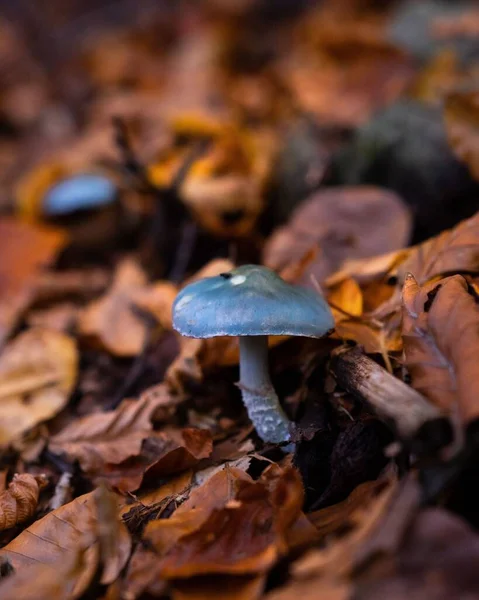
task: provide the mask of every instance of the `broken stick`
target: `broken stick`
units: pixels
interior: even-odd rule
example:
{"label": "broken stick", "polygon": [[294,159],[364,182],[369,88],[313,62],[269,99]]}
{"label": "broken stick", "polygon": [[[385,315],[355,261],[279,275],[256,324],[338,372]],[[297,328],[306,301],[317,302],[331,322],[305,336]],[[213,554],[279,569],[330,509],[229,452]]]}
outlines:
{"label": "broken stick", "polygon": [[349,348],[342,347],[333,354],[332,363],[332,371],[337,381],[341,387],[365,403],[382,419],[392,424],[400,438],[410,441],[414,440],[424,442],[430,449],[440,447],[450,442],[452,438],[452,427],[446,416],[417,391],[392,375],[378,364],[364,354],[359,347]]}

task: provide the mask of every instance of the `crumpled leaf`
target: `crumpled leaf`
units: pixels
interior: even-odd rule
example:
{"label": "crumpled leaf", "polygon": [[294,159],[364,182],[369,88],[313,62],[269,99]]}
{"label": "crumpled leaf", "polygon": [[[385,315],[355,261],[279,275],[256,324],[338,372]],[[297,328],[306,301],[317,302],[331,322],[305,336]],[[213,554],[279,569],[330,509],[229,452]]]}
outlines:
{"label": "crumpled leaf", "polygon": [[59,230],[48,228],[39,227],[10,218],[3,217],[0,221],[0,237],[1,243],[0,250],[2,258],[0,265],[1,294],[0,303],[0,348],[17,323],[19,318],[35,296],[35,279],[42,269],[52,263],[66,242],[66,235]]}
{"label": "crumpled leaf", "polygon": [[440,275],[459,272],[477,272],[479,268],[479,212],[472,217],[461,222],[457,226],[415,246],[370,259],[351,261],[346,261],[340,271],[332,275],[325,283],[329,287],[337,285],[345,279],[351,277],[360,283],[364,294],[364,288],[366,284],[382,279],[395,280],[393,290],[389,298],[371,311],[370,316],[380,321],[400,309],[401,292],[407,273],[412,273],[420,285]]}
{"label": "crumpled leaf", "polygon": [[[303,498],[302,484],[297,472],[291,468],[282,472],[280,477],[268,481],[265,476],[261,482],[240,481],[234,498],[220,508],[213,510],[199,528],[188,535],[180,536],[176,543],[166,554],[160,565],[161,575],[167,579],[188,578],[196,575],[211,574],[252,574],[266,572],[287,549],[285,534],[299,516]],[[155,547],[158,548],[162,540],[161,529],[155,528]]]}
{"label": "crumpled leaf", "polygon": [[[152,543],[155,550],[155,554],[148,550],[139,547],[133,555],[129,567],[126,580],[127,589],[137,594],[149,588],[160,579],[159,574],[159,562],[156,552],[164,554],[174,547],[181,536],[191,534],[205,522],[211,512],[215,509],[219,509],[234,498],[240,481],[251,481],[250,477],[242,470],[226,466],[214,474],[198,487],[189,492],[189,496],[168,519],[150,521],[146,526],[144,535],[148,541]],[[164,485],[160,489],[160,498],[155,494],[153,502],[164,499]],[[148,506],[150,502],[149,497],[141,500]],[[185,490],[182,479],[180,485],[180,491]],[[171,490],[168,488],[165,493],[169,494]],[[143,568],[145,564],[149,565],[148,569]]]}
{"label": "crumpled leaf", "polygon": [[7,489],[0,493],[0,531],[6,529],[10,528],[27,520],[32,517],[36,509],[38,501],[40,489],[46,484],[46,480],[45,476],[35,476],[28,474],[15,474]]}
{"label": "crumpled leaf", "polygon": [[[154,552],[138,549],[130,564],[129,580],[134,579],[135,572],[141,572],[146,561],[152,566],[148,577],[143,576],[143,589],[149,588],[151,583],[173,578],[174,594],[178,585],[180,596],[195,598],[195,582],[202,588],[205,584],[200,576],[206,573],[224,576],[224,584],[229,590],[235,581],[242,585],[238,589],[239,598],[243,598],[240,592],[243,585],[259,590],[261,582],[257,577],[265,573],[298,539],[293,532],[299,522],[303,533],[301,541],[310,540],[317,534],[310,523],[306,535],[301,508],[303,494],[302,483],[296,471],[290,467],[283,469],[275,465],[265,471],[259,481],[255,482],[242,470],[228,466],[217,472],[199,487],[191,491],[188,499],[180,505],[170,518],[149,521],[144,534]],[[244,575],[254,579],[244,580]]]}
{"label": "crumpled leaf", "polygon": [[0,357],[0,445],[7,444],[35,425],[54,416],[64,407],[75,384],[78,358],[76,345],[73,339],[61,333],[42,329],[31,329],[17,336],[6,348]]}
{"label": "crumpled leaf", "polygon": [[398,196],[392,192],[368,186],[332,188],[321,190],[300,205],[294,212],[287,225],[276,230],[266,243],[263,253],[264,264],[276,270],[284,269],[287,265],[300,259],[313,247],[319,248],[318,256],[307,267],[301,279],[304,284],[309,284],[312,275],[321,283],[332,273],[340,268],[343,261],[368,257],[388,252],[407,245],[411,231],[411,217],[409,211]]}
{"label": "crumpled leaf", "polygon": [[205,429],[184,428],[180,430],[173,429],[156,433],[144,439],[140,453],[117,464],[105,464],[103,470],[97,475],[101,479],[106,479],[120,491],[130,491],[138,489],[143,483],[156,481],[160,478],[189,469],[195,465],[202,459],[209,457],[212,451],[212,440],[211,433]]}
{"label": "crumpled leaf", "polygon": [[[115,580],[124,566],[130,554],[131,542],[126,528],[118,518],[115,496],[101,488],[79,497],[42,518],[34,523],[0,551],[0,559],[7,559],[15,569],[15,573],[0,584],[0,596],[4,598],[3,589],[10,590],[16,586],[16,581],[30,593],[32,598],[51,597],[43,595],[35,576],[44,572],[39,566],[45,568],[45,573],[52,574],[55,569],[68,580],[61,582],[61,586],[53,586],[56,594],[63,594],[52,598],[76,598],[86,589],[101,563],[102,566],[101,583],[108,584]],[[41,577],[40,581],[46,591],[52,592],[50,579]],[[36,591],[36,597],[29,589],[28,580],[31,588]],[[30,572],[30,579],[25,575]]]}
{"label": "crumpled leaf", "polygon": [[477,367],[479,359],[479,308],[475,294],[470,293],[467,282],[462,276],[457,275],[420,287],[411,274],[405,281],[403,292],[403,321],[404,361],[410,373],[412,386],[441,408],[450,412],[458,407],[461,421],[467,424],[479,417],[479,404],[476,393]]}
{"label": "crumpled leaf", "polygon": [[165,282],[161,282],[148,286],[146,275],[137,263],[130,259],[126,259],[118,265],[111,287],[103,297],[93,302],[84,310],[79,319],[79,330],[81,335],[92,338],[116,356],[134,356],[141,352],[147,336],[147,323],[133,312],[134,305],[138,305],[152,313],[164,328],[171,329],[171,307],[177,292],[175,285]]}
{"label": "crumpled leaf", "polygon": [[152,418],[155,412],[175,400],[166,394],[163,387],[163,394],[147,394],[138,400],[124,400],[116,410],[88,415],[74,421],[57,434],[51,437],[49,447],[52,452],[67,454],[70,459],[78,459],[83,470],[91,474],[100,474],[107,463],[117,464],[130,457],[139,455],[143,441],[152,433]]}
{"label": "crumpled leaf", "polygon": [[474,178],[479,180],[479,89],[476,88],[451,92],[446,98],[444,106],[444,113],[447,132],[451,145],[458,158],[467,164]]}

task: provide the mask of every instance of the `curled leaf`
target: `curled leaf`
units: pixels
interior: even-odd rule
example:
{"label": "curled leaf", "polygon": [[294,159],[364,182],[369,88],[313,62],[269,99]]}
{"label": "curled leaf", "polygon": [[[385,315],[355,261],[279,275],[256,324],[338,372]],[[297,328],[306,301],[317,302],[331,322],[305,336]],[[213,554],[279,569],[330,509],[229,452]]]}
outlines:
{"label": "curled leaf", "polygon": [[27,520],[32,517],[36,509],[39,495],[40,487],[45,484],[45,478],[41,476],[35,477],[29,474],[15,474],[7,489],[0,493],[0,530],[8,529]]}

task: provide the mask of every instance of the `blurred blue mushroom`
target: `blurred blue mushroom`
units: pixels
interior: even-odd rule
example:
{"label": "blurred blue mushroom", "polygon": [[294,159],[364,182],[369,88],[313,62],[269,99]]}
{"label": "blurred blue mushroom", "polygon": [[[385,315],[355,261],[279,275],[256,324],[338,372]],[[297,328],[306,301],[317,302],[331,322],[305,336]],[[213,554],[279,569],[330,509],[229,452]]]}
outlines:
{"label": "blurred blue mushroom", "polygon": [[319,295],[313,291],[288,284],[273,271],[265,267],[256,265],[245,265],[223,274],[194,282],[182,289],[176,298],[173,307],[173,327],[186,337],[205,338],[220,336],[238,336],[240,351],[240,387],[244,404],[258,434],[264,442],[283,444],[291,440],[291,424],[284,412],[271,382],[268,366],[268,335],[302,336],[316,338],[322,337],[334,328],[334,319],[327,302]]}
{"label": "blurred blue mushroom", "polygon": [[53,186],[46,194],[42,203],[43,213],[49,217],[56,217],[70,214],[77,211],[87,211],[101,208],[112,203],[116,200],[118,191],[116,186],[111,180],[104,176],[95,174],[77,174],[64,179]]}

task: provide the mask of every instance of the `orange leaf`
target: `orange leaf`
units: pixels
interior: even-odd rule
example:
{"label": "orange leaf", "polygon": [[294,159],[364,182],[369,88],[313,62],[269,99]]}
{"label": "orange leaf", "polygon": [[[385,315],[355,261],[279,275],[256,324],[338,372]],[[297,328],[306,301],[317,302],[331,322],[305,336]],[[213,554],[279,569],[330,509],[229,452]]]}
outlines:
{"label": "orange leaf", "polygon": [[0,265],[1,294],[0,299],[0,346],[2,346],[8,336],[17,323],[18,318],[31,302],[35,294],[35,276],[53,261],[66,242],[66,235],[61,231],[32,225],[9,218],[3,217],[0,221],[0,254],[2,258]]}

